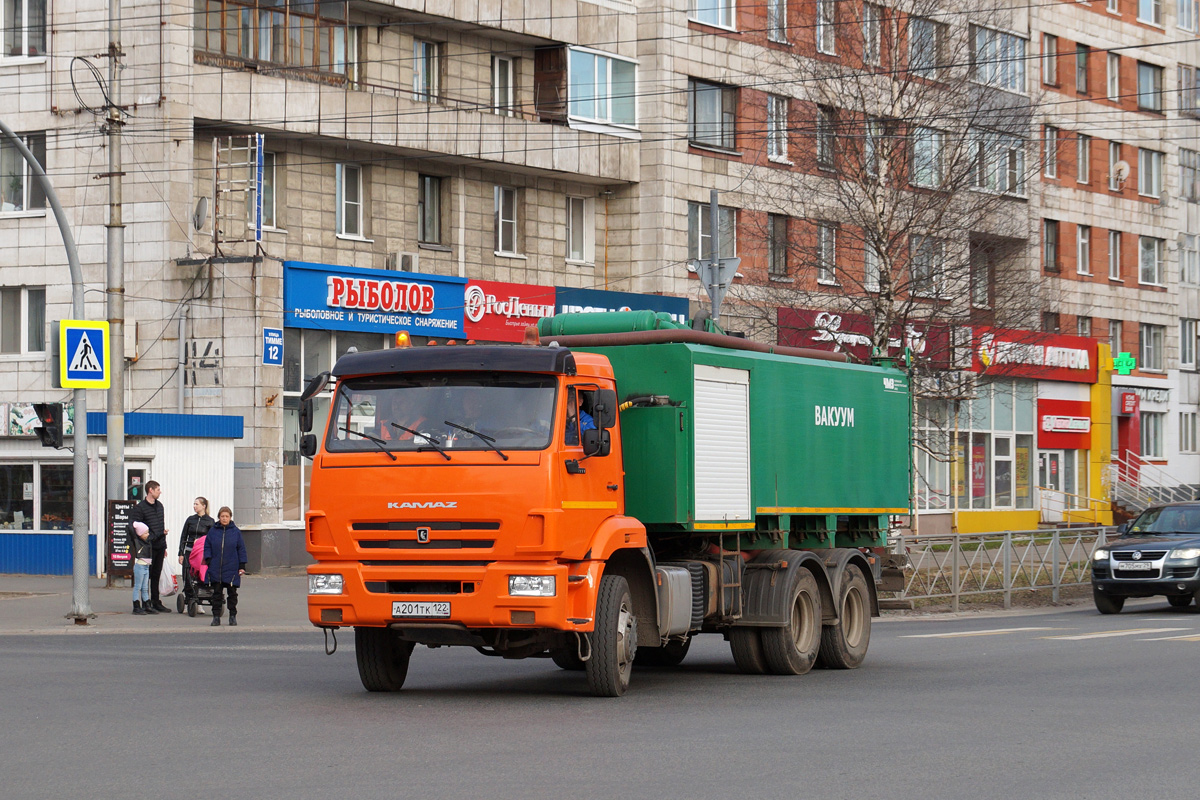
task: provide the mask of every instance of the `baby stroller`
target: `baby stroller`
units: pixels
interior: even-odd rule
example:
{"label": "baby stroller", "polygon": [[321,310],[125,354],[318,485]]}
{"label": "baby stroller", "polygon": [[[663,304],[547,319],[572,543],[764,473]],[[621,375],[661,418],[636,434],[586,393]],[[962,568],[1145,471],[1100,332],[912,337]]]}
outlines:
{"label": "baby stroller", "polygon": [[183,586],[177,597],[177,611],[182,614],[185,609],[190,617],[195,617],[200,606],[212,606],[213,594],[212,588],[205,580],[207,568],[203,563],[205,536],[196,539],[190,548],[185,549],[185,556],[183,568]]}

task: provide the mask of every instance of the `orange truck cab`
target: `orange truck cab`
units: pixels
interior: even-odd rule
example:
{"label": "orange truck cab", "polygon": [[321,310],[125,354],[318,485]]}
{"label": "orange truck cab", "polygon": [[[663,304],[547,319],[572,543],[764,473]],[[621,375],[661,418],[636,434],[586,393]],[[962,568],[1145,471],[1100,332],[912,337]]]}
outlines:
{"label": "orange truck cab", "polygon": [[[472,346],[388,350],[348,354],[338,361],[332,376],[337,381],[323,442],[309,434],[301,446],[313,459],[309,510],[306,515],[307,546],[316,563],[310,566],[309,619],[319,627],[354,626],[359,673],[369,690],[396,690],[403,684],[413,645],[466,645],[509,658],[548,654],[567,668],[582,668],[594,658],[590,637],[598,612],[610,617],[606,673],[590,678],[598,694],[624,693],[637,623],[631,611],[630,588],[649,597],[642,613],[649,629],[657,623],[645,526],[624,514],[623,474],[613,373],[605,357],[554,347]],[[312,428],[312,396],[325,387],[329,375],[317,377],[302,400],[302,428]],[[615,597],[600,598],[603,576],[628,575]]]}

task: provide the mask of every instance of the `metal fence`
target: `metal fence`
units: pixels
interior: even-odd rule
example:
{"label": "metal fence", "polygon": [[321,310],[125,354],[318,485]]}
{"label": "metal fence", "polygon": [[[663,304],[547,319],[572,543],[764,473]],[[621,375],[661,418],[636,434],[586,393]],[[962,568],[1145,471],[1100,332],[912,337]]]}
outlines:
{"label": "metal fence", "polygon": [[893,540],[898,552],[907,553],[909,563],[905,573],[905,589],[894,596],[901,600],[948,599],[956,612],[963,597],[1002,594],[1004,607],[1009,609],[1015,592],[1050,590],[1056,603],[1062,587],[1089,585],[1091,556],[1096,547],[1103,545],[1113,529],[1104,527],[1077,528],[934,536],[899,535]]}

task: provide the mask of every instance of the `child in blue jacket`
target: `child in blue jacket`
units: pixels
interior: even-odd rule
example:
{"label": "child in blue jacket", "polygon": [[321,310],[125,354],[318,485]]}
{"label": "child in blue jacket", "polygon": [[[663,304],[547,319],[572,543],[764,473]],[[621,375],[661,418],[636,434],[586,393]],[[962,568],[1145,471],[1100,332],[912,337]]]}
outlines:
{"label": "child in blue jacket", "polygon": [[209,529],[204,546],[204,562],[208,567],[207,579],[213,589],[211,626],[220,626],[223,602],[223,592],[228,591],[229,625],[237,626],[238,588],[247,563],[247,554],[241,531],[231,522],[232,512],[229,507],[222,507],[218,514],[218,522]]}

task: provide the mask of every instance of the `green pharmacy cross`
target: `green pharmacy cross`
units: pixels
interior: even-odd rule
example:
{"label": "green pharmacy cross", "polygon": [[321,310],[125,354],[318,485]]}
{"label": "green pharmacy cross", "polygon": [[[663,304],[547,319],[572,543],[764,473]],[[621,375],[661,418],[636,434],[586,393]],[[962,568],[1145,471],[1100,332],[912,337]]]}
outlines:
{"label": "green pharmacy cross", "polygon": [[1129,375],[1136,367],[1136,360],[1127,352],[1121,352],[1118,357],[1113,359],[1113,367],[1120,375]]}

